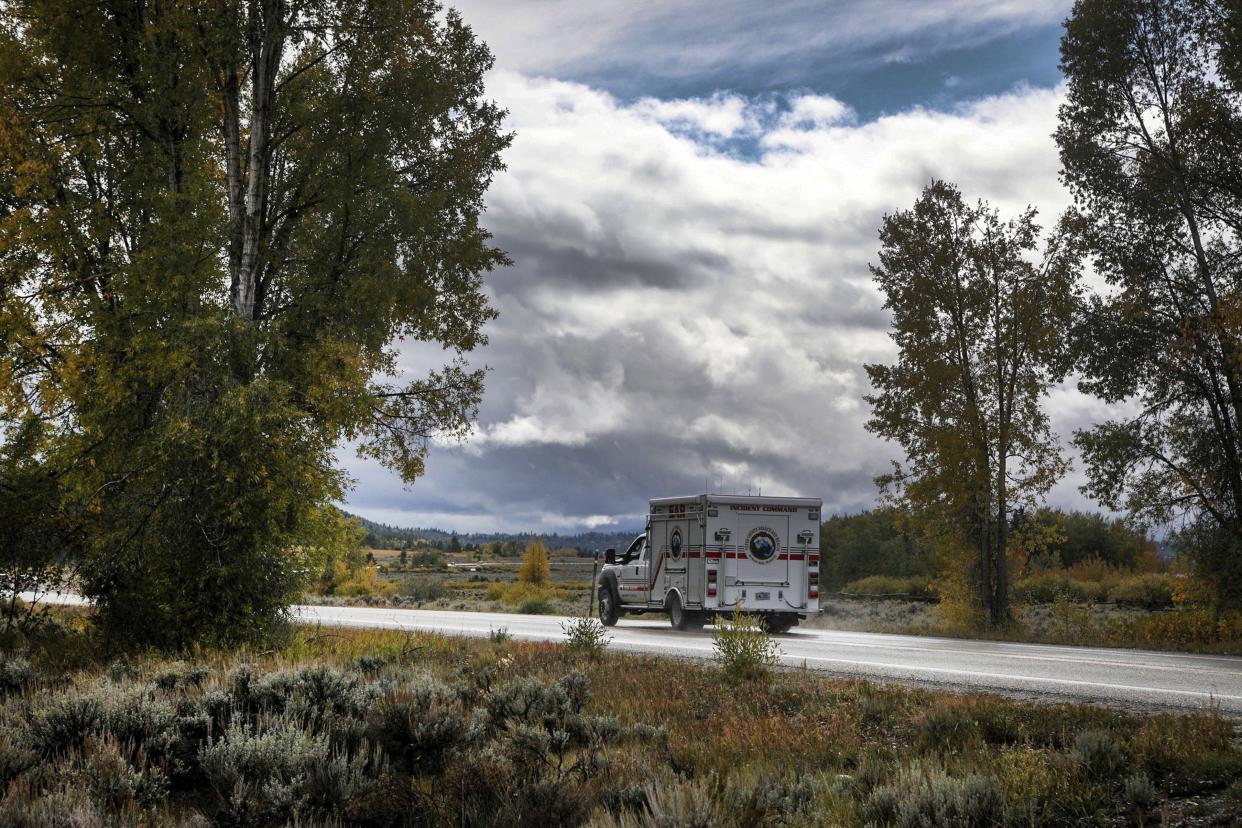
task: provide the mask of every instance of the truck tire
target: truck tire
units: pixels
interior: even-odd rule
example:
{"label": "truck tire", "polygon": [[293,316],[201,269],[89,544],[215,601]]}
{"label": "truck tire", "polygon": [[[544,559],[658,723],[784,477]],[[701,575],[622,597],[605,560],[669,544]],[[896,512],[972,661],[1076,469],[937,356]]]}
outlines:
{"label": "truck tire", "polygon": [[688,614],[682,606],[679,596],[674,592],[669,595],[667,603],[667,609],[671,627],[676,630],[684,630],[688,629]]}
{"label": "truck tire", "polygon": [[615,626],[620,616],[619,609],[615,594],[609,585],[605,584],[600,589],[598,598],[600,622],[607,627]]}
{"label": "truck tire", "polygon": [[786,633],[798,624],[799,618],[796,614],[781,614],[770,616],[765,623],[769,631],[774,634],[781,634]]}

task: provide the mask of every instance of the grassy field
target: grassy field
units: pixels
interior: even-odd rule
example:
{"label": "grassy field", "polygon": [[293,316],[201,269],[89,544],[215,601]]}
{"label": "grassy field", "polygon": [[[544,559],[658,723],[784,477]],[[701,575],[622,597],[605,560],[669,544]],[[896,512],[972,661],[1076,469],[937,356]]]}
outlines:
{"label": "grassy field", "polygon": [[443,556],[444,564],[437,567],[411,566],[399,569],[396,550],[375,550],[376,577],[372,588],[361,594],[313,595],[306,597],[311,603],[406,607],[411,608],[572,615],[580,615],[589,610],[591,601],[592,560],[586,558],[560,557],[552,558],[549,583],[543,586],[516,583],[520,560],[510,559],[476,563],[465,555]]}
{"label": "grassy field", "polygon": [[0,665],[0,771],[4,784],[2,825],[317,825],[537,826],[1066,825],[1227,825],[1242,820],[1242,752],[1234,723],[1214,714],[1145,716],[1088,706],[1034,705],[991,696],[949,694],[782,671],[737,681],[715,666],[611,652],[594,657],[555,645],[376,631],[297,629],[272,648],[231,653],[200,652],[176,662],[153,657],[96,663],[97,648],[84,633],[70,633],[50,655]]}

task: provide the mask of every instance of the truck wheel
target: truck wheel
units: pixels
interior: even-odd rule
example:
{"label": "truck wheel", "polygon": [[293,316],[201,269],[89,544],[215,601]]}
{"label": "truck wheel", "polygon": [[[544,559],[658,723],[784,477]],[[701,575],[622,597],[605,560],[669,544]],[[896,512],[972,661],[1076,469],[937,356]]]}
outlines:
{"label": "truck wheel", "polygon": [[598,599],[599,609],[599,617],[602,624],[609,627],[615,626],[619,618],[619,612],[615,597],[610,587],[606,585],[600,590]]}
{"label": "truck wheel", "polygon": [[798,622],[798,616],[794,615],[777,615],[769,617],[767,621],[767,626],[770,632],[774,634],[782,634],[787,632],[795,626]]}
{"label": "truck wheel", "polygon": [[680,599],[676,593],[672,593],[669,597],[668,602],[668,612],[670,624],[674,630],[683,630],[687,629],[687,614],[682,607]]}

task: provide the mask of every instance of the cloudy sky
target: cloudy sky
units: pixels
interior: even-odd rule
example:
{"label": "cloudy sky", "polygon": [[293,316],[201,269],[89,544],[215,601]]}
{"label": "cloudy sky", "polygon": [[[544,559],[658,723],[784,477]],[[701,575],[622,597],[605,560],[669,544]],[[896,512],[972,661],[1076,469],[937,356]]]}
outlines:
{"label": "cloudy sky", "polygon": [[[720,489],[823,497],[828,511],[857,511],[875,503],[874,479],[896,450],[865,432],[867,380],[862,364],[892,359],[887,315],[868,275],[883,213],[909,206],[931,178],[944,177],[1011,214],[1033,203],[1048,227],[1066,204],[1051,134],[1060,97],[1056,48],[1069,3],[1062,0],[791,0],[777,4],[738,0],[463,0],[457,7],[498,58],[488,86],[517,136],[488,198],[486,224],[516,264],[489,277],[488,290],[501,316],[490,328],[490,344],[470,358],[491,370],[478,428],[471,441],[434,448],[424,477],[409,488],[379,466],[341,454],[356,483],[347,508],[386,523],[475,531],[566,531],[636,525],[648,497]],[[1067,388],[1055,391],[1048,406],[1062,435],[1103,415],[1099,405]],[[408,348],[404,365],[419,373],[445,360],[435,348]],[[1084,506],[1075,475],[1053,490],[1055,504]]]}

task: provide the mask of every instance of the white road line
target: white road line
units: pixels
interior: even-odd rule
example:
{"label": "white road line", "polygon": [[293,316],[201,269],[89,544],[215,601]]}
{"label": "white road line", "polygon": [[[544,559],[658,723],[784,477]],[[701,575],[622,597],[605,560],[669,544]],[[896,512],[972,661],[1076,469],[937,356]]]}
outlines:
{"label": "white road line", "polygon": [[1089,664],[1112,667],[1127,667],[1135,669],[1172,671],[1181,673],[1189,671],[1210,674],[1228,675],[1242,678],[1242,666],[1233,670],[1225,670],[1203,667],[1172,665],[1161,665],[1139,660],[1123,661],[1075,656],[1047,655],[1032,655],[1017,653],[987,651],[986,649],[957,649],[896,645],[885,642],[852,642],[826,639],[835,646],[876,649],[911,652],[922,652],[940,655],[945,654],[1038,661]]}
{"label": "white road line", "polygon": [[956,670],[945,668],[925,667],[814,656],[805,656],[803,660],[859,666],[876,667],[915,672],[1004,680],[1017,683],[1030,682],[1090,688],[1096,688],[1136,692],[1148,695],[1155,693],[1201,698],[1207,700],[1224,700],[1242,702],[1242,695],[1229,695],[1210,692],[1172,689],[1066,679],[1040,676],[1008,674],[979,671]]}

